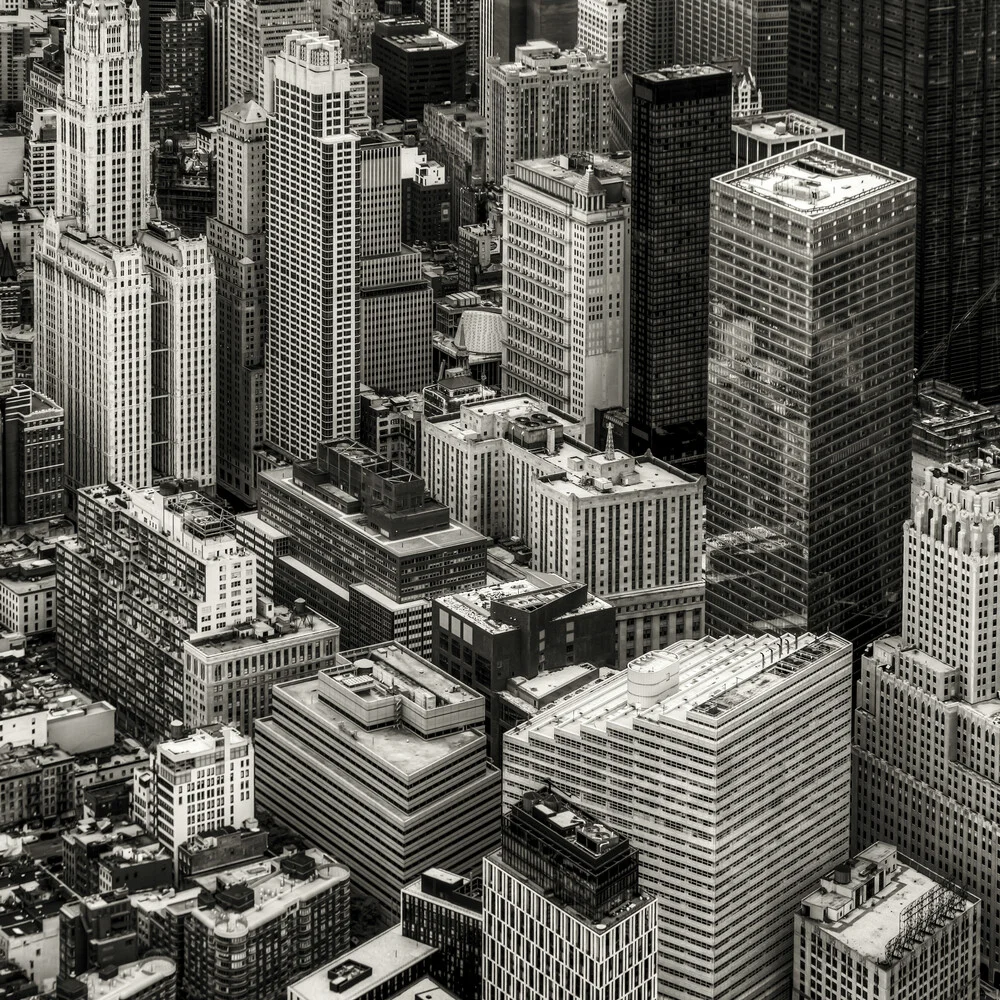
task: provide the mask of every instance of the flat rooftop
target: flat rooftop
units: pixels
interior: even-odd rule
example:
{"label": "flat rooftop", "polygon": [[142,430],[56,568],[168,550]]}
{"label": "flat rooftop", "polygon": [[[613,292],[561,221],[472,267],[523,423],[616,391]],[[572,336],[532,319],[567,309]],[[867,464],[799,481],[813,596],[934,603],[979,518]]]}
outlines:
{"label": "flat rooftop", "polygon": [[734,131],[767,141],[774,140],[844,136],[845,129],[829,122],[795,111],[786,110],[762,114],[734,121],[732,127]]}
{"label": "flat rooftop", "polygon": [[159,981],[176,974],[176,963],[170,959],[163,957],[150,957],[134,963],[120,966],[116,975],[110,979],[103,979],[99,971],[91,972],[76,978],[86,984],[89,1000],[122,1000],[147,989]]}
{"label": "flat rooftop", "polygon": [[816,142],[810,142],[785,153],[742,167],[718,178],[714,182],[755,195],[773,204],[807,217],[819,217],[863,200],[874,194],[887,195],[892,188],[902,188],[913,183],[913,179],[875,163]]}
{"label": "flat rooftop", "polygon": [[397,34],[388,34],[381,37],[406,52],[414,52],[428,50],[454,50],[464,43],[431,28],[425,31],[402,31]]}
{"label": "flat rooftop", "polygon": [[[799,636],[745,636],[681,641],[663,650],[651,652],[630,662],[627,668],[566,698],[539,712],[532,720],[505,737],[527,741],[529,732],[541,733],[551,738],[557,731],[577,737],[584,728],[606,733],[609,726],[632,728],[638,718],[648,722],[695,722],[702,725],[725,722],[725,714],[776,686],[821,657],[830,654],[850,655],[851,644],[829,633],[821,637],[809,633]],[[648,708],[634,706],[629,695],[629,675],[633,670],[677,676],[676,684],[665,684],[662,696]]]}
{"label": "flat rooftop", "polygon": [[[259,646],[282,646],[340,633],[340,627],[309,609],[304,617],[292,619],[287,625],[288,631],[278,634],[273,623],[265,619],[259,619],[247,624],[240,630],[190,640],[190,644],[208,655],[235,655],[247,650],[256,651]],[[276,614],[291,613],[291,609],[275,607]]]}
{"label": "flat rooftop", "polygon": [[643,73],[637,74],[636,79],[660,82],[723,75],[732,77],[731,71],[711,65],[674,65]]}
{"label": "flat rooftop", "polygon": [[[437,948],[403,936],[400,923],[288,986],[288,1000],[353,1000],[366,995],[378,985],[436,953]],[[340,992],[332,992],[331,983],[339,977],[348,983],[356,970],[370,969],[370,973]]]}
{"label": "flat rooftop", "polygon": [[[443,704],[459,704],[476,700],[481,697],[477,692],[435,666],[429,661],[397,642],[345,651],[342,655],[358,668],[376,665],[396,682],[398,687],[429,692]],[[335,683],[341,683],[350,688],[350,678],[359,676],[358,673],[343,672],[331,673],[327,671],[326,675]]]}

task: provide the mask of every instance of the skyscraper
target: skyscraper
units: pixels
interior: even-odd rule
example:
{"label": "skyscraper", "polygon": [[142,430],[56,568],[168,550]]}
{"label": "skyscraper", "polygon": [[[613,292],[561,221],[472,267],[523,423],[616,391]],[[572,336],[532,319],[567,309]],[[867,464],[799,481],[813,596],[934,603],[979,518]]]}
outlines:
{"label": "skyscraper", "polygon": [[972,462],[927,471],[903,531],[903,591],[902,635],[879,639],[865,650],[857,686],[854,736],[853,847],[881,838],[896,845],[900,852],[981,898],[980,975],[993,987],[1000,987],[1000,899],[996,889],[1000,858],[1000,827],[995,806],[1000,794],[998,775],[996,638],[1000,574],[1000,471]]}
{"label": "skyscraper", "polygon": [[633,104],[632,216],[630,283],[630,335],[627,403],[631,428],[631,449],[635,454],[651,449],[655,455],[670,459],[703,454],[706,413],[710,179],[730,168],[732,76],[727,70],[706,66],[676,67],[635,76]]}
{"label": "skyscraper", "polygon": [[596,445],[600,411],[623,405],[625,346],[628,324],[630,210],[625,178],[564,156],[516,163],[504,184],[504,227],[503,312],[505,331],[502,373],[504,388],[515,394],[528,393],[583,422],[586,443]]}
{"label": "skyscraper", "polygon": [[607,149],[610,95],[610,64],[604,59],[591,58],[583,51],[562,51],[557,45],[541,40],[517,46],[513,61],[493,59],[487,62],[487,78],[484,82],[484,105],[489,128],[487,171],[489,178],[498,182],[512,172],[514,161],[575,152],[600,152]]}
{"label": "skyscraper", "polygon": [[850,801],[851,646],[833,635],[702,638],[645,654],[611,677],[563,699],[504,736],[504,804],[510,806],[546,782],[583,810],[628,838],[639,853],[639,886],[659,897],[659,997],[673,999],[777,1000],[788,996],[792,957],[791,921],[802,897],[828,869],[832,859],[847,855]]}
{"label": "skyscraper", "polygon": [[217,297],[216,409],[218,481],[221,488],[252,504],[256,496],[256,471],[254,453],[264,442],[264,346],[267,327],[266,192],[267,119],[263,108],[255,102],[232,105],[222,112],[217,138],[217,217],[207,220],[207,238],[215,261]]}
{"label": "skyscraper", "polygon": [[709,386],[707,519],[708,555],[707,594],[709,631],[829,629],[852,640],[886,631],[897,616],[902,570],[895,529],[907,509],[910,467],[915,185],[911,178],[817,142],[735,170],[712,182],[712,255],[709,336]]}
{"label": "skyscraper", "polygon": [[267,64],[265,98],[271,118],[268,129],[268,294],[267,391],[270,402],[266,416],[267,440],[294,459],[310,459],[319,441],[355,436],[359,370],[356,346],[357,199],[357,135],[348,132],[351,80],[339,43],[313,32],[295,31],[286,36],[282,52]]}
{"label": "skyscraper", "polygon": [[1000,355],[995,338],[1000,321],[997,288],[1000,273],[1000,102],[996,42],[1000,10],[992,0],[969,0],[960,4],[938,4],[923,0],[905,0],[887,17],[873,0],[804,0],[789,6],[789,105],[845,127],[848,150],[917,178],[916,363],[923,377],[944,378],[983,402],[1000,400]]}
{"label": "skyscraper", "polygon": [[503,818],[501,850],[483,859],[483,1000],[544,1000],[556,996],[585,997],[589,1000],[655,1000],[657,989],[657,902],[639,889],[639,863],[636,849],[625,837],[577,810],[570,802],[547,787],[525,793]]}
{"label": "skyscraper", "polygon": [[610,63],[612,79],[621,75],[625,67],[625,44],[627,4],[622,0],[579,0],[578,13],[577,45],[597,57],[603,57]]}
{"label": "skyscraper", "polygon": [[[650,72],[660,67],[674,65],[674,9],[676,0],[629,0],[625,27],[625,42],[624,65],[626,70],[635,74]],[[581,5],[587,0],[581,0]]]}

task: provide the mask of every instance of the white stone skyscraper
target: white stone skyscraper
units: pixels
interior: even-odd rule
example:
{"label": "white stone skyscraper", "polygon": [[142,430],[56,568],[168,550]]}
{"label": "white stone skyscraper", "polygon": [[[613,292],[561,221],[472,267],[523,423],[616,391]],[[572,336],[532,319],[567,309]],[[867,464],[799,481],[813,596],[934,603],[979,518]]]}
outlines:
{"label": "white stone skyscraper", "polygon": [[787,1000],[793,952],[790,929],[801,899],[849,848],[851,645],[834,635],[727,637],[684,642],[645,654],[608,679],[562,699],[504,737],[504,802],[507,807],[547,782],[578,807],[629,838],[639,853],[639,885],[659,897],[659,997],[675,1000]]}
{"label": "white stone skyscraper", "polygon": [[928,471],[903,531],[903,596],[902,635],[875,641],[863,655],[857,690],[854,733],[854,810],[851,839],[855,848],[880,838],[895,844],[900,852],[981,898],[980,968],[983,978],[1000,988],[1000,825],[996,810],[1000,794],[1000,753],[998,747],[997,627],[1000,608],[1000,470],[978,462]]}
{"label": "white stone skyscraper", "polygon": [[131,246],[149,219],[147,196],[150,183],[150,147],[148,98],[143,92],[141,78],[140,13],[136,0],[129,7],[121,0],[80,0],[69,5],[66,22],[64,83],[57,109],[56,216],[74,216],[88,235],[101,237],[120,246]]}
{"label": "white stone skyscraper", "polygon": [[268,404],[266,422],[268,442],[295,459],[312,458],[318,441],[355,437],[358,390],[358,353],[356,348],[357,196],[357,136],[349,131],[351,73],[338,42],[316,33],[295,31],[285,38],[283,51],[266,66],[265,105],[271,116],[268,138],[268,237],[269,335],[266,354]]}
{"label": "white stone skyscraper", "polygon": [[266,200],[267,115],[256,101],[229,106],[222,112],[217,137],[217,215],[207,220],[207,238],[215,261],[217,286],[216,425],[218,429],[217,456],[219,486],[249,503],[255,502],[256,473],[254,451],[264,443],[264,344],[267,327]]}

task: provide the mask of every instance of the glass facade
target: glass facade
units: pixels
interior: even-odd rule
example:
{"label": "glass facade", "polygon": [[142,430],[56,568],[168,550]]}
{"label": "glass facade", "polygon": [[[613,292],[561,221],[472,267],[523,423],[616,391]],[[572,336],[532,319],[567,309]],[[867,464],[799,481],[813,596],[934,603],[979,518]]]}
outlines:
{"label": "glass facade", "polygon": [[997,79],[997,36],[1000,6],[993,0],[940,4],[925,0],[801,0],[789,9],[789,104],[845,127],[848,150],[917,177],[916,360],[925,378],[944,378],[982,401],[1000,401],[1000,354],[996,342],[1000,313],[994,282],[999,279],[998,206],[1000,202],[1000,86]]}
{"label": "glass facade", "polygon": [[910,178],[814,142],[713,181],[709,336],[707,625],[714,634],[830,630],[852,640],[893,629],[900,598],[902,552],[898,534],[908,506],[913,338],[915,184]]}
{"label": "glass facade", "polygon": [[629,407],[633,454],[651,448],[655,456],[670,459],[703,452],[706,393],[706,349],[710,179],[731,168],[731,73],[711,67],[675,67],[635,77],[633,108],[632,211],[630,303]]}

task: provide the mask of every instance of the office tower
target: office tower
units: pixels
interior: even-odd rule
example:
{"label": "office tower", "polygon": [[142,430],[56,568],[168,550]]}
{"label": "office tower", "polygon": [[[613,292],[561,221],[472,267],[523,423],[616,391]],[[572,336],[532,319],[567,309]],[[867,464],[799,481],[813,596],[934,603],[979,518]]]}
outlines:
{"label": "office tower", "polygon": [[572,995],[595,1000],[653,1000],[657,994],[657,901],[639,889],[639,853],[629,840],[575,807],[566,798],[546,787],[527,793],[504,815],[500,851],[483,859],[483,1000],[539,1000],[556,995]]}
{"label": "office tower", "polygon": [[788,106],[787,91],[787,75],[789,16],[789,0],[740,0],[732,5],[720,0],[676,0],[674,12],[673,60],[685,64],[706,64],[733,61],[749,68],[758,82],[763,95],[763,111],[768,112]]}
{"label": "office tower", "polygon": [[428,244],[448,242],[452,227],[451,210],[452,188],[443,165],[427,158],[426,154],[418,154],[413,177],[402,179],[402,227],[403,241],[411,245],[417,240]]}
{"label": "office tower", "polygon": [[429,492],[449,507],[456,518],[495,539],[517,538],[526,547],[532,569],[584,585],[588,592],[611,603],[615,607],[619,665],[640,653],[703,635],[704,596],[701,521],[703,480],[649,457],[634,458],[615,448],[609,437],[602,452],[584,445],[577,437],[580,428],[527,396],[469,402],[458,413],[424,419],[422,457]]}
{"label": "office tower", "polygon": [[907,509],[910,467],[915,185],[911,178],[817,142],[713,179],[707,511],[708,560],[707,599],[710,631],[829,629],[853,641],[894,628],[902,579],[896,529]]}
{"label": "office tower", "polygon": [[148,104],[141,81],[140,17],[138,5],[108,0],[77,0],[68,12],[64,48],[65,70],[63,95],[56,105],[60,134],[57,148],[56,217],[74,216],[87,236],[100,237],[122,248],[132,245],[148,221],[147,193],[150,185]]}
{"label": "office tower", "polygon": [[81,489],[78,495],[78,536],[57,543],[57,645],[60,661],[74,680],[92,693],[115,703],[123,730],[148,738],[164,734],[171,720],[184,718],[185,691],[206,681],[188,674],[183,655],[183,642],[205,635],[222,633],[256,617],[256,570],[254,556],[232,538],[233,517],[200,494],[176,492],[176,482],[160,488],[134,489],[110,484]]}
{"label": "office tower", "polygon": [[827,870],[832,859],[847,856],[850,801],[849,720],[851,696],[851,645],[831,634],[702,639],[647,653],[608,679],[562,701],[504,737],[504,802],[509,806],[546,781],[583,809],[629,838],[640,854],[639,886],[659,897],[659,997],[681,1000],[693,997],[762,1000],[787,996],[792,964],[791,921],[801,899]]}
{"label": "office tower", "polygon": [[371,63],[362,63],[352,62],[350,66],[351,78],[351,123],[358,123],[360,127],[369,128],[379,125],[384,120],[383,107],[383,81],[378,67]]}
{"label": "office tower", "polygon": [[423,119],[427,134],[427,153],[430,158],[443,164],[452,193],[451,208],[451,238],[456,238],[458,226],[480,222],[480,206],[485,196],[488,125],[485,117],[463,104],[444,106],[431,106],[424,109]]}
{"label": "office tower", "polygon": [[854,737],[854,809],[851,843],[858,845],[880,838],[894,843],[902,853],[981,898],[980,963],[982,978],[992,987],[1000,986],[1000,908],[994,884],[1000,833],[994,802],[1000,790],[996,769],[995,722],[997,683],[993,633],[998,613],[993,591],[1000,581],[996,528],[1000,506],[1000,474],[974,462],[928,471],[904,527],[902,635],[878,640],[865,651],[858,684]]}
{"label": "office tower", "polygon": [[631,447],[636,453],[650,449],[658,456],[671,459],[704,454],[707,388],[707,356],[710,179],[731,167],[731,73],[709,66],[684,66],[659,70],[634,77],[632,165],[632,215],[628,397]]}
{"label": "office tower", "polygon": [[163,35],[163,19],[174,10],[178,0],[137,0],[140,15],[139,22],[141,26],[141,43],[143,55],[142,66],[142,86],[144,91],[154,91],[160,89],[160,83],[165,47]]}
{"label": "office tower", "polygon": [[504,389],[513,394],[530,394],[583,422],[585,442],[594,446],[597,432],[597,411],[623,406],[625,343],[628,327],[630,208],[623,176],[596,168],[584,160],[558,157],[514,163],[503,190],[503,313],[505,331],[502,372]]}
{"label": "office tower", "polygon": [[177,964],[173,959],[157,955],[120,966],[116,964],[81,973],[79,977],[60,976],[56,982],[55,994],[56,1000],[175,1000],[178,988],[177,977]]}
{"label": "office tower", "polygon": [[228,0],[226,54],[224,102],[219,110],[232,104],[255,100],[267,104],[267,91],[262,89],[268,60],[281,54],[286,36],[292,32],[309,31],[314,28],[312,0]]}
{"label": "office tower", "polygon": [[[175,225],[185,237],[201,237],[205,235],[208,219],[216,213],[216,155],[213,138],[208,140],[197,132],[176,133],[161,143],[154,155],[154,173],[157,203],[161,221]],[[213,123],[208,127],[214,131],[219,127]]]}
{"label": "office tower", "polygon": [[275,686],[272,718],[258,722],[256,729],[258,803],[286,820],[292,830],[340,858],[350,870],[355,887],[375,898],[388,913],[399,914],[399,890],[429,867],[438,866],[459,872],[471,871],[499,840],[500,773],[488,760],[483,732],[484,701],[481,696],[397,643],[351,650],[348,664],[308,679]]}
{"label": "office tower", "polygon": [[240,516],[235,523],[241,540],[256,553],[264,591],[289,604],[300,596],[343,628],[341,647],[350,649],[369,639],[388,641],[395,639],[424,656],[431,650],[431,599],[442,594],[483,585],[486,581],[486,537],[450,518],[448,508],[428,498],[424,480],[392,464],[370,450],[351,441],[322,442],[314,461],[262,472],[258,481],[258,512]]}
{"label": "office tower", "polygon": [[25,152],[23,161],[24,179],[23,195],[27,203],[44,212],[55,208],[55,178],[57,115],[54,109],[48,108],[34,112],[29,131],[25,138]]}
{"label": "office tower", "polygon": [[216,217],[207,221],[207,239],[214,258],[216,274],[216,319],[217,331],[215,424],[217,431],[218,486],[223,490],[252,505],[256,497],[256,450],[264,444],[264,347],[267,328],[266,209],[267,118],[262,107],[254,101],[230,106],[222,112],[216,140],[218,197]]}
{"label": "office tower", "polygon": [[15,385],[0,395],[0,415],[3,431],[3,444],[0,465],[2,469],[2,524],[9,526],[45,521],[62,517],[65,509],[64,480],[64,411],[49,399],[25,385]]}
{"label": "office tower", "polygon": [[339,41],[345,58],[361,61],[370,61],[372,56],[372,36],[381,15],[375,0],[324,0],[320,28]]}
{"label": "office tower", "polygon": [[611,666],[617,662],[615,643],[615,611],[611,604],[587,593],[585,586],[564,582],[543,588],[524,580],[516,580],[434,599],[433,661],[444,670],[463,681],[486,699],[485,729],[490,757],[499,767],[502,753],[500,703],[509,681],[516,677],[526,680],[543,676],[568,665],[583,663]]}
{"label": "office tower", "polygon": [[516,48],[513,61],[488,59],[483,105],[488,123],[487,172],[489,179],[498,182],[512,172],[514,161],[582,152],[599,152],[607,150],[611,65],[604,59],[592,58],[581,50],[565,51],[547,41],[532,41]]}
{"label": "office tower", "polygon": [[[357,137],[347,132],[351,74],[338,43],[313,32],[295,31],[285,37],[283,50],[268,64],[264,104],[271,117],[268,126],[268,336],[266,348],[267,389],[266,436],[269,442],[296,459],[311,459],[319,442],[355,434],[359,372],[356,346],[357,214],[356,207]],[[327,212],[324,200],[333,198],[338,211]]]}
{"label": "office tower", "polygon": [[737,119],[735,115],[732,125],[734,158],[735,166],[739,167],[762,160],[810,142],[817,142],[842,151],[845,147],[845,133],[843,128],[794,111],[786,110]]}
{"label": "office tower", "polygon": [[222,110],[232,103],[228,99],[228,81],[232,19],[232,0],[205,0],[205,12],[207,24],[207,48],[208,72],[206,98],[206,115],[218,121]]}
{"label": "office tower", "polygon": [[466,62],[466,83],[465,92],[479,93],[480,32],[482,11],[480,3],[475,0],[427,0],[423,7],[423,16],[431,27],[465,44]]}
{"label": "office tower", "polygon": [[139,245],[120,247],[102,237],[60,224],[50,215],[46,219],[35,257],[35,376],[38,389],[64,409],[66,424],[66,486],[73,490],[95,483],[113,481],[145,486],[150,482],[150,279]]}
{"label": "office tower", "polygon": [[896,847],[876,842],[820,879],[820,887],[804,898],[794,922],[793,1000],[810,1000],[824,996],[853,997],[877,996],[892,1000],[915,997],[931,1000],[975,1000],[981,995],[977,971],[979,948],[979,901],[897,857]]}
{"label": "office tower", "polygon": [[675,63],[675,12],[676,0],[627,0],[628,7],[625,28],[624,70],[632,74],[646,73]]}
{"label": "office tower", "polygon": [[209,21],[203,8],[194,7],[191,0],[181,0],[178,6],[161,19],[160,27],[162,47],[159,90],[165,92],[177,87],[191,98],[192,116],[186,121],[178,124],[178,128],[191,129],[207,118],[207,97],[209,82]]}
{"label": "office tower", "polygon": [[421,466],[421,429],[424,402],[421,394],[415,392],[405,396],[390,396],[382,395],[367,387],[362,386],[360,414],[360,443],[382,457],[405,470],[419,475]]}
{"label": "office tower", "polygon": [[466,48],[464,42],[431,27],[425,22],[415,18],[390,18],[377,22],[371,41],[371,60],[379,68],[384,84],[384,111],[386,116],[402,119],[422,117],[424,105],[463,100],[466,94]]}
{"label": "office tower", "polygon": [[133,782],[133,816],[168,849],[176,866],[179,847],[195,835],[218,827],[239,826],[254,818],[254,748],[250,739],[231,726],[219,724],[159,742],[149,756],[149,768],[135,771]]}
{"label": "office tower", "polygon": [[[204,895],[183,924],[183,978],[186,995],[212,1000],[225,1000],[236,994],[249,1000],[274,1000],[297,978],[349,947],[351,874],[318,849],[311,849],[200,879]],[[242,961],[239,955],[255,956]]]}
{"label": "office tower", "polygon": [[1000,318],[996,290],[1000,275],[998,203],[993,193],[1000,188],[1000,88],[997,83],[996,37],[1000,15],[996,4],[979,0],[952,7],[910,0],[883,22],[875,4],[817,1],[790,5],[789,42],[790,105],[845,127],[848,150],[917,178],[916,363],[922,377],[946,379],[985,403],[1000,398],[1000,357],[992,343]]}
{"label": "office tower", "polygon": [[150,427],[152,476],[188,480],[200,487],[214,487],[216,472],[215,410],[216,290],[214,263],[205,237],[183,237],[176,226],[152,222],[139,240],[150,283]]}
{"label": "office tower", "polygon": [[4,67],[0,77],[0,105],[7,116],[5,120],[10,121],[15,113],[20,111],[30,62],[34,55],[32,43],[32,16],[27,9],[27,5],[18,1],[12,4],[5,4],[0,13],[0,63]]}
{"label": "office tower", "polygon": [[627,3],[622,0],[579,0],[577,35],[577,45],[595,57],[602,57],[610,63],[612,80],[625,72],[625,44]]}
{"label": "office tower", "polygon": [[401,142],[379,132],[360,133],[357,142],[357,263],[358,267],[357,312],[358,332],[356,343],[361,383],[387,393],[401,394],[418,390],[430,380],[431,334],[433,319],[433,291],[423,275],[421,254],[401,243],[402,219]]}

